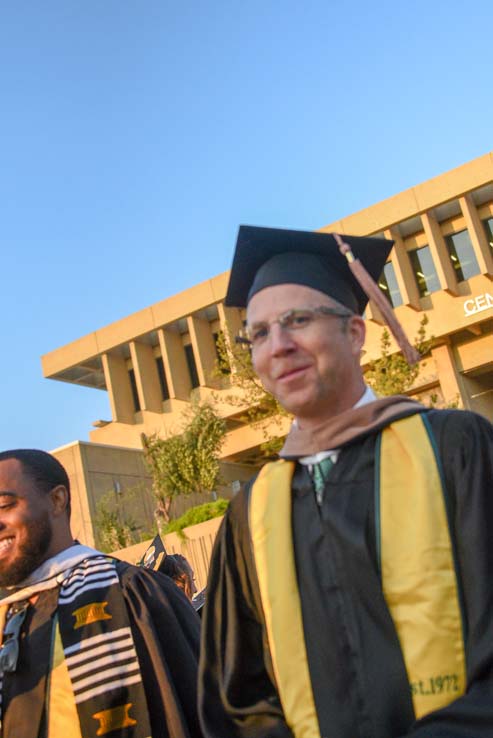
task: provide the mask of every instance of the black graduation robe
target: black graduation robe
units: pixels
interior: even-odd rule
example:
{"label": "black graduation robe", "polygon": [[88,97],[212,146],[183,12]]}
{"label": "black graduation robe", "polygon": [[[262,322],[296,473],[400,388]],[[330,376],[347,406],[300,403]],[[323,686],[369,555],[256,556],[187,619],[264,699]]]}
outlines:
{"label": "black graduation robe", "polygon": [[[197,675],[200,628],[200,620],[184,595],[167,576],[118,561],[117,567],[139,663],[147,703],[153,738],[198,738],[202,736],[197,714]],[[44,738],[46,731],[44,707],[46,698],[47,674],[50,658],[52,619],[57,607],[58,589],[52,589],[42,593],[34,606],[29,607],[22,638],[17,671],[3,676],[2,738]],[[124,738],[126,730],[110,733],[111,738]]]}
{"label": "black graduation robe", "polygon": [[[408,679],[396,631],[381,590],[377,567],[374,515],[374,462],[377,434],[374,430],[345,444],[328,477],[323,503],[319,509],[306,468],[297,463],[292,486],[293,541],[307,655],[321,736],[327,738],[493,738],[493,539],[493,427],[487,420],[467,411],[431,411],[427,413],[444,467],[446,492],[452,511],[452,535],[457,548],[459,579],[465,609],[467,693],[446,707],[415,721]],[[250,484],[233,500],[217,538],[211,564],[203,625],[199,689],[199,709],[206,738],[282,738],[293,735],[284,719],[272,670],[248,528],[248,504]]]}

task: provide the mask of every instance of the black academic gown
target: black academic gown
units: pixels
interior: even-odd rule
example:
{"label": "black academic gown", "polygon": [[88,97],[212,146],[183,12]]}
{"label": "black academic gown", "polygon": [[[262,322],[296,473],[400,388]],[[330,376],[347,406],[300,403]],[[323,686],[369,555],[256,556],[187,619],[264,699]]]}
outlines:
{"label": "black academic gown", "polygon": [[[329,474],[323,504],[318,508],[306,467],[297,464],[292,485],[293,540],[307,654],[321,736],[327,738],[493,738],[493,544],[490,538],[493,527],[493,428],[488,421],[471,413],[456,411],[428,411],[443,465],[459,571],[459,584],[464,603],[468,692],[445,708],[415,721],[406,671],[396,631],[382,593],[377,567],[374,515],[374,465],[376,433],[363,434],[343,447]],[[247,522],[249,485],[234,499],[219,532],[211,564],[203,627],[198,706],[207,738],[282,738],[293,735],[285,721],[277,693],[267,641]]]}
{"label": "black academic gown", "polygon": [[[197,692],[196,688],[200,629],[200,620],[184,595],[167,576],[118,561],[117,567],[140,667],[152,731],[152,738],[198,738],[202,737],[196,709]],[[13,674],[5,674],[3,681],[3,722],[2,738],[44,738],[46,730],[44,708],[51,643],[52,621],[57,606],[58,590],[52,589],[41,594],[35,606],[29,608],[23,634],[17,671]],[[111,738],[124,738],[126,730],[111,732]]]}

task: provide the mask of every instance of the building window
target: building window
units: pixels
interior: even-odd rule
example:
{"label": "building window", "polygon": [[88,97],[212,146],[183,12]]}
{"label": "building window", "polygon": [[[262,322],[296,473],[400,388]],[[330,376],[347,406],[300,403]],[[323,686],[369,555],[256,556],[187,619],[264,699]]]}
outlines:
{"label": "building window", "polygon": [[190,377],[191,383],[192,388],[196,388],[200,384],[192,345],[187,343],[184,347],[185,351],[186,360]]}
{"label": "building window", "polygon": [[485,231],[487,239],[491,248],[493,249],[493,217],[488,218],[482,221]]}
{"label": "building window", "polygon": [[476,259],[468,231],[464,230],[459,232],[445,237],[445,240],[451,261],[455,271],[457,279],[460,283],[479,273],[479,266]]}
{"label": "building window", "polygon": [[141,409],[134,370],[129,368],[128,372],[130,383],[133,400],[134,408],[134,412],[139,412]]}
{"label": "building window", "polygon": [[156,364],[159,380],[161,390],[162,400],[165,401],[170,398],[168,385],[165,372],[163,360],[161,356],[157,356],[156,359]]}
{"label": "building window", "polygon": [[429,246],[424,246],[417,249],[408,251],[413,271],[415,275],[420,297],[426,296],[433,292],[440,290],[440,285],[433,261]]}
{"label": "building window", "polygon": [[403,303],[402,297],[398,285],[393,264],[389,262],[385,264],[384,269],[378,281],[378,285],[393,307],[397,307]]}

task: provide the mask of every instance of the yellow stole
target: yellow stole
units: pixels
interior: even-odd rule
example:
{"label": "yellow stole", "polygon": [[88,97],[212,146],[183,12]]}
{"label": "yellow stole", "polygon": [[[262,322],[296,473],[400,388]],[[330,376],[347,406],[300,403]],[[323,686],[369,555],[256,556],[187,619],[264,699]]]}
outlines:
{"label": "yellow stole", "polygon": [[6,622],[6,618],[9,607],[8,605],[0,605],[0,647],[3,642],[3,634]]}
{"label": "yellow stole", "polygon": [[[291,532],[291,498],[290,489],[294,463],[281,460],[264,466],[252,488],[249,509],[249,520],[255,561],[271,657],[279,694],[286,721],[296,738],[320,738],[317,716],[310,677],[303,632],[302,612],[297,583]],[[280,561],[283,568],[282,576],[278,571]]]}
{"label": "yellow stole", "polygon": [[54,633],[52,647],[52,657],[51,670],[48,677],[48,683],[46,704],[47,710],[47,738],[61,738],[66,735],[72,738],[81,738],[80,724],[72,686],[66,662],[59,629],[58,616],[55,614],[54,625]]}
{"label": "yellow stole", "polygon": [[383,592],[398,634],[409,678],[416,718],[445,706],[465,692],[466,676],[463,627],[454,557],[439,467],[432,443],[428,435],[426,418],[418,414],[393,424],[382,433],[380,461],[380,510],[377,497],[377,527],[380,533],[380,564]]}
{"label": "yellow stole", "polygon": [[[437,459],[422,417],[418,414],[392,423],[382,432],[380,453],[376,458],[377,536],[379,544],[383,591],[397,631],[409,679],[416,718],[446,705],[464,693],[466,681],[464,647],[458,589],[453,553]],[[253,550],[274,673],[286,721],[296,738],[321,738],[304,640],[301,605],[297,583],[291,529],[291,482],[295,463],[281,460],[264,466],[251,490],[249,520]]]}

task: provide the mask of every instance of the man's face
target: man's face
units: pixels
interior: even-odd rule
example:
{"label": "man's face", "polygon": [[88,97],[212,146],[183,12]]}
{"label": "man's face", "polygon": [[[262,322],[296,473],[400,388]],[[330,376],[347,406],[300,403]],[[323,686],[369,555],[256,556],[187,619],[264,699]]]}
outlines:
{"label": "man's face", "polygon": [[316,317],[308,326],[298,330],[289,331],[272,322],[288,311],[301,308],[336,307],[337,303],[319,291],[301,285],[283,284],[261,290],[250,301],[247,311],[248,328],[269,323],[268,338],[258,346],[252,346],[253,365],[266,390],[275,396],[283,407],[297,417],[301,427],[313,426],[351,407],[361,397],[364,387],[359,362],[365,332],[363,320],[358,315],[345,320],[339,317],[322,315]]}
{"label": "man's face", "polygon": [[0,587],[13,586],[21,582],[44,561],[50,557],[53,534],[51,515],[51,502],[49,494],[36,490],[36,484],[23,469],[21,463],[16,459],[8,459],[0,462]]}

